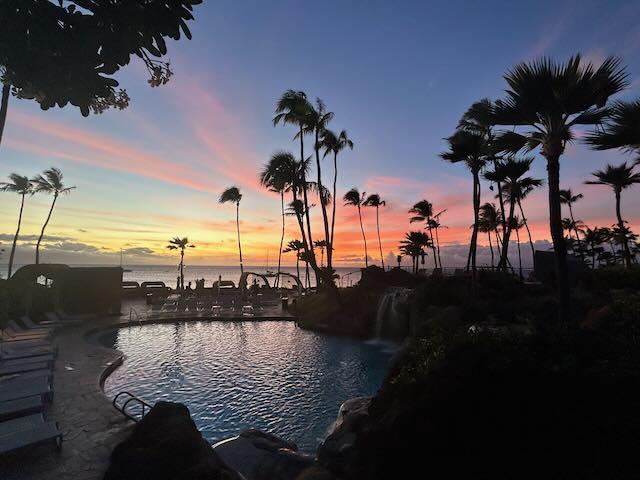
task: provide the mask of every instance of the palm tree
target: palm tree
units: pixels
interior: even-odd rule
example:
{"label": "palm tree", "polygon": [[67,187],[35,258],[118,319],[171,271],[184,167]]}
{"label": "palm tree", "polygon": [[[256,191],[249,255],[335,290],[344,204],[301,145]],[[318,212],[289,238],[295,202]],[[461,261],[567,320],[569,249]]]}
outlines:
{"label": "palm tree", "polygon": [[386,205],[386,201],[382,200],[379,194],[372,194],[367,197],[363,203],[364,206],[369,207],[376,207],[376,213],[377,233],[378,237],[382,268],[384,271],[384,261],[382,249],[380,232],[379,211],[379,207]]}
{"label": "palm tree", "polygon": [[491,257],[491,268],[494,269],[494,251],[491,239],[491,235],[492,231],[496,236],[496,240],[498,235],[497,233],[500,222],[500,215],[494,203],[485,203],[480,207],[479,222],[479,231],[487,234],[489,242]]}
{"label": "palm tree", "polygon": [[39,248],[44,235],[45,230],[50,220],[58,197],[62,194],[68,194],[77,187],[73,186],[68,187],[63,184],[63,173],[58,169],[53,167],[46,170],[41,174],[31,179],[34,189],[34,193],[38,193],[42,192],[48,194],[53,194],[53,199],[49,211],[40,233],[36,247],[36,251],[35,264],[39,265]]}
{"label": "palm tree", "polygon": [[292,240],[287,243],[287,248],[283,250],[283,253],[296,252],[296,266],[297,276],[300,280],[300,271],[299,267],[300,253],[305,250],[305,246],[303,242],[299,240]]}
{"label": "palm tree", "polygon": [[[314,150],[316,162],[317,174],[317,190],[322,193],[325,187],[322,182],[322,174],[320,156],[320,151],[323,145],[321,139],[326,129],[327,124],[334,118],[334,112],[328,112],[324,103],[320,98],[316,98],[315,107],[311,106],[311,111],[307,123],[306,132],[314,135]],[[325,237],[325,241],[328,245],[331,241],[328,217],[324,195],[320,195],[320,201]],[[328,268],[332,268],[332,259],[331,248],[327,253]]]}
{"label": "palm tree", "polygon": [[7,278],[11,278],[16,247],[19,236],[25,200],[26,196],[33,194],[33,186],[28,177],[13,173],[9,175],[9,182],[0,182],[0,191],[15,193],[19,194],[21,197],[21,201],[16,232],[13,241],[9,259],[8,270],[8,274]]}
{"label": "palm tree", "polygon": [[336,204],[337,170],[337,157],[340,152],[346,148],[353,150],[354,143],[348,136],[346,130],[342,130],[337,136],[332,130],[325,129],[322,140],[322,145],[325,150],[323,158],[324,157],[333,152],[334,160],[333,196],[334,200],[331,222],[330,241],[329,243],[333,251],[334,234],[336,211]]}
{"label": "palm tree", "polygon": [[357,207],[360,225],[363,238],[364,245],[365,259],[365,267],[368,268],[368,255],[367,242],[365,232],[363,226],[361,210],[361,206],[364,202],[366,198],[366,192],[360,193],[357,188],[354,187],[345,194],[343,198],[345,205],[349,205]]}
{"label": "palm tree", "polygon": [[452,136],[446,139],[449,145],[449,151],[441,154],[441,158],[449,162],[454,163],[463,162],[472,173],[473,181],[473,195],[472,195],[474,218],[467,265],[467,271],[470,265],[472,270],[472,278],[475,284],[476,260],[479,210],[481,193],[480,174],[487,161],[488,149],[485,137],[481,133],[465,130],[457,130]]}
{"label": "palm tree", "polygon": [[599,245],[604,241],[603,235],[603,231],[597,227],[592,228],[586,227],[583,233],[587,251],[590,255],[592,260],[592,268],[595,269],[596,267],[596,256],[599,250]]}
{"label": "palm tree", "polygon": [[264,167],[260,175],[260,183],[271,191],[278,193],[281,199],[281,211],[282,221],[281,236],[278,259],[278,275],[276,279],[276,287],[280,281],[281,264],[281,260],[285,230],[285,217],[284,196],[287,191],[295,188],[297,174],[296,172],[297,168],[296,161],[292,153],[282,151],[274,153],[271,157],[270,160]]}
{"label": "palm tree", "polygon": [[324,267],[324,252],[326,247],[327,249],[327,244],[325,240],[316,240],[313,245],[321,250],[321,267]]}
{"label": "palm tree", "polygon": [[[435,241],[438,260],[439,265],[441,270],[443,268],[441,260],[440,251],[439,233],[438,232],[440,228],[443,228],[443,226],[440,222],[440,216],[447,211],[445,209],[434,215],[431,219],[428,220],[427,225],[430,227],[431,231],[435,232]],[[448,228],[445,225],[444,228]]]}
{"label": "palm tree", "polygon": [[219,199],[219,203],[223,204],[229,202],[236,203],[236,216],[237,234],[239,253],[240,264],[241,274],[245,273],[244,272],[243,267],[243,259],[242,254],[240,233],[239,220],[239,207],[242,195],[237,187],[233,186],[228,188],[220,195]]}
{"label": "palm tree", "polygon": [[[640,183],[640,174],[633,171],[634,166],[628,166],[625,162],[617,166],[608,165],[604,170],[599,170],[591,173],[597,179],[584,182],[588,184],[609,185],[613,190],[615,195],[617,224],[621,232],[625,229],[625,223],[622,218],[620,209],[621,191],[635,184]],[[631,256],[628,243],[625,239],[622,243],[625,263],[627,267],[631,267]]]}
{"label": "palm tree", "polygon": [[[583,198],[583,194],[579,193],[574,195],[571,189],[561,189],[559,192],[561,204],[565,204],[568,205],[570,216],[571,221],[574,227],[576,227],[576,222],[573,213],[572,209],[572,205],[579,200]],[[581,248],[580,240],[577,228],[574,228],[574,232],[577,240],[579,251]]]}
{"label": "palm tree", "polygon": [[519,209],[521,217],[521,224],[519,228],[525,227],[527,233],[532,255],[532,261],[535,267],[535,250],[529,226],[523,210],[522,202],[534,189],[543,185],[543,180],[530,177],[519,178],[514,184],[509,178],[505,183],[505,199],[511,202],[513,196],[515,203]]}
{"label": "palm tree", "polygon": [[170,239],[168,244],[166,248],[170,250],[180,250],[180,261],[179,265],[180,275],[180,290],[183,291],[184,289],[184,256],[186,248],[195,248],[195,245],[189,243],[188,237],[179,238],[181,237],[175,237]]}
{"label": "palm tree", "polygon": [[570,296],[566,250],[563,231],[560,198],[560,158],[564,152],[566,144],[574,138],[573,127],[580,125],[598,125],[611,113],[606,106],[609,97],[619,92],[627,86],[627,75],[618,58],[608,57],[597,69],[589,62],[582,62],[580,55],[576,55],[564,64],[559,64],[545,57],[530,64],[520,63],[504,76],[509,86],[506,99],[495,102],[492,118],[494,125],[529,126],[534,130],[521,133],[514,130],[503,134],[496,142],[500,145],[496,150],[516,152],[522,149],[533,150],[539,147],[542,155],[547,161],[549,200],[549,223],[555,252],[561,319],[567,323],[570,319]]}
{"label": "palm tree", "polygon": [[418,274],[418,259],[426,254],[423,247],[428,247],[432,244],[430,237],[425,232],[419,231],[412,231],[405,234],[405,239],[400,242],[400,250],[403,255],[412,257],[412,269],[414,274]]}
{"label": "palm tree", "polygon": [[523,278],[522,259],[520,244],[519,230],[525,225],[518,217],[519,216],[514,216],[511,220],[510,230],[511,229],[515,230],[516,236],[518,256],[519,268],[519,277],[522,281]]}
{"label": "palm tree", "polygon": [[[425,222],[429,232],[429,237],[433,240],[432,225],[431,221],[433,217],[433,205],[425,199],[416,203],[408,212],[413,215],[410,219],[410,223],[419,222]],[[436,252],[436,248],[432,240],[430,247],[432,248],[434,260],[434,268],[438,268],[438,261]]]}
{"label": "palm tree", "polygon": [[[293,125],[298,128],[298,132],[294,138],[300,140],[300,164],[305,166],[307,161],[304,154],[304,135],[308,132],[308,128],[311,119],[313,108],[309,102],[305,93],[301,91],[295,91],[290,89],[284,92],[276,104],[275,113],[273,120],[274,127],[280,123]],[[303,240],[305,244],[305,248],[311,252],[310,257],[317,275],[319,271],[315,262],[310,218],[307,214],[306,219],[307,234],[308,240]],[[302,194],[305,212],[309,211],[308,193],[306,176],[307,172],[306,168],[302,168],[300,189]]]}

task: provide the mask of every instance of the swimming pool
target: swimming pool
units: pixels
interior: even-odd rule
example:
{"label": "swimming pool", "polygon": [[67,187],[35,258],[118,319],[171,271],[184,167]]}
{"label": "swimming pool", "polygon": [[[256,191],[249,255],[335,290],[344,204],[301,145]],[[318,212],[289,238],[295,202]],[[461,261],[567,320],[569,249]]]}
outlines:
{"label": "swimming pool", "polygon": [[342,402],[352,397],[374,394],[382,382],[392,353],[385,346],[347,338],[330,336],[302,330],[292,322],[192,322],[129,327],[117,330],[112,345],[126,355],[126,361],[105,380],[104,390],[110,398],[122,390],[127,390],[152,404],[160,399],[186,403],[194,420],[205,437],[213,442],[235,435],[244,428],[258,428],[297,443],[301,451],[313,453],[335,419]]}

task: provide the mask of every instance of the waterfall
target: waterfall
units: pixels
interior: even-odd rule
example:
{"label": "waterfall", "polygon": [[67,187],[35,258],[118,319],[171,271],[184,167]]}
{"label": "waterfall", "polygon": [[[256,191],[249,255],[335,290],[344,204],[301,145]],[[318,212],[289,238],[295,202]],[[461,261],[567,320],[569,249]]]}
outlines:
{"label": "waterfall", "polygon": [[390,288],[379,299],[376,316],[375,335],[378,338],[397,338],[402,337],[408,334],[408,297],[411,290],[403,288]]}

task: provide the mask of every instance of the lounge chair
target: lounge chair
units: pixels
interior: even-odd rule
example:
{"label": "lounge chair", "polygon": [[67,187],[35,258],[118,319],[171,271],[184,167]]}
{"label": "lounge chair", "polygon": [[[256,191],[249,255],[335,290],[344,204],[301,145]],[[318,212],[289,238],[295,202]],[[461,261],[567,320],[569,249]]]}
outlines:
{"label": "lounge chair", "polygon": [[56,328],[56,326],[51,324],[47,325],[43,325],[33,322],[29,316],[23,315],[18,319],[19,323],[23,326],[25,330],[38,332],[39,331],[45,332],[46,331],[53,332]]}
{"label": "lounge chair", "polygon": [[0,376],[10,375],[27,372],[40,370],[49,368],[50,364],[47,362],[29,362],[31,363],[26,363],[10,365],[0,365]]}
{"label": "lounge chair", "polygon": [[4,351],[12,348],[16,348],[20,349],[23,348],[46,347],[52,347],[52,343],[46,339],[38,338],[21,338],[3,337],[0,341],[0,351]]}
{"label": "lounge chair", "polygon": [[[52,375],[48,375],[44,374],[33,378],[24,378],[19,375],[15,375],[0,377],[0,394],[11,391],[20,391],[34,386],[39,387],[46,385],[51,389],[53,388]],[[46,370],[45,368],[40,370]]]}
{"label": "lounge chair", "polygon": [[23,372],[2,376],[0,376],[0,384],[3,384],[3,382],[11,382],[15,380],[28,380],[44,377],[42,378],[53,379],[53,372],[51,368],[44,368],[27,372]]}
{"label": "lounge chair", "polygon": [[6,419],[13,418],[30,413],[36,412],[40,412],[45,408],[41,396],[33,396],[4,402],[0,402],[0,419]]}
{"label": "lounge chair", "polygon": [[52,389],[49,381],[45,380],[37,380],[26,386],[20,385],[18,388],[4,387],[0,384],[0,402],[4,402],[34,396],[39,396],[45,400],[51,401],[53,398],[53,389]]}
{"label": "lounge chair", "polygon": [[12,321],[9,321],[8,326],[4,330],[4,335],[8,338],[13,338],[36,339],[47,339],[51,337],[51,332],[33,332],[14,327],[11,324]]}
{"label": "lounge chair", "polygon": [[50,366],[53,364],[55,357],[50,354],[46,355],[39,355],[30,357],[26,357],[14,359],[4,359],[0,362],[0,366],[17,366],[24,365],[32,363],[45,363]]}
{"label": "lounge chair", "polygon": [[0,341],[0,360],[11,360],[16,359],[29,358],[46,355],[52,355],[55,357],[57,354],[57,346],[43,346],[35,347],[25,346],[21,347],[15,344],[5,344]]}
{"label": "lounge chair", "polygon": [[[20,448],[52,440],[54,440],[59,451],[61,449],[62,441],[62,434],[59,429],[57,423],[53,422],[46,422],[43,420],[39,424],[35,424],[24,428],[20,428],[5,435],[0,435],[0,454],[6,453]],[[10,423],[15,420],[9,420]]]}

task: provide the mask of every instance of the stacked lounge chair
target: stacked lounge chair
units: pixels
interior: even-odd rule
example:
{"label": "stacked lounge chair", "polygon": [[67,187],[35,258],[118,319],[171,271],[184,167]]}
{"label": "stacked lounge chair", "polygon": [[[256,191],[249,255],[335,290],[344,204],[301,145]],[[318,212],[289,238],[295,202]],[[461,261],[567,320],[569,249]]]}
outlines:
{"label": "stacked lounge chair", "polygon": [[64,323],[58,316],[51,316],[46,324],[35,323],[28,317],[23,317],[19,320],[10,320],[0,339],[0,455],[27,446],[53,440],[60,449],[63,436],[56,423],[45,420],[44,412],[53,399],[53,369],[57,351],[51,342],[56,328]]}

